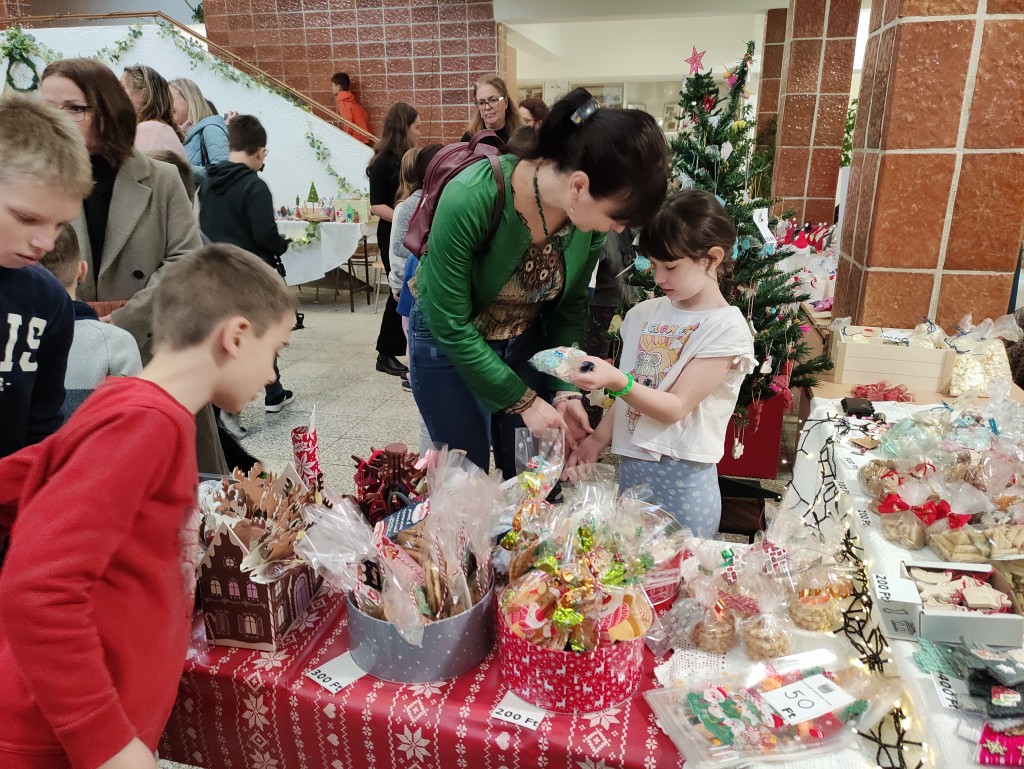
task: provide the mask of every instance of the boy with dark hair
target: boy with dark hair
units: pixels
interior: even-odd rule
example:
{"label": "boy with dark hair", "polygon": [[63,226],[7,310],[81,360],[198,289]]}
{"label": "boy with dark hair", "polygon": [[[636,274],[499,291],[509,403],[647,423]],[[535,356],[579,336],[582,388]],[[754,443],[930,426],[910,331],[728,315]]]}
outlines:
{"label": "boy with dark hair", "polygon": [[[369,127],[367,111],[356,99],[350,88],[350,78],[348,74],[343,72],[337,72],[332,77],[332,90],[335,96],[337,111],[342,118],[358,126],[369,133]],[[343,124],[340,128],[347,133],[365,144],[370,144],[370,138]]]}
{"label": "boy with dark hair", "polygon": [[74,323],[73,340],[68,358],[65,385],[66,395],[62,411],[66,420],[103,381],[108,376],[136,376],[142,369],[140,354],[135,338],[127,331],[111,324],[99,321],[97,312],[87,304],[76,300],[76,288],[88,273],[88,263],[81,258],[77,236],[71,225],[64,225],[53,249],[42,258],[42,266],[54,275],[72,299],[74,311]]}
{"label": "boy with dark hair", "polygon": [[76,217],[92,186],[91,165],[82,135],[66,115],[39,100],[13,95],[0,102],[0,309],[0,458],[43,439],[62,425],[65,370],[72,341],[74,317],[70,298],[54,277],[37,264],[53,247],[62,226]]}
{"label": "boy with dark hair", "polygon": [[[200,229],[212,243],[230,243],[253,253],[284,276],[284,269],[280,257],[287,250],[289,241],[280,235],[276,227],[271,193],[268,186],[257,173],[263,166],[268,153],[266,131],[258,119],[250,115],[240,115],[232,120],[228,127],[229,155],[228,160],[210,166],[200,189]],[[277,413],[294,400],[294,394],[282,386],[279,376],[266,386],[265,412]],[[229,432],[236,432],[237,420],[228,418],[225,425]]]}
{"label": "boy with dark hair", "polygon": [[154,356],[138,378],[109,378],[54,436],[0,461],[0,537],[10,532],[10,546],[0,579],[0,765],[6,769],[51,769],[70,766],[103,769],[157,769],[154,752],[174,702],[190,636],[198,546],[197,474],[194,415],[210,401],[231,412],[241,409],[262,383],[274,379],[273,361],[290,337],[295,301],[275,273],[255,257],[231,246],[206,246],[171,263],[153,298]]}

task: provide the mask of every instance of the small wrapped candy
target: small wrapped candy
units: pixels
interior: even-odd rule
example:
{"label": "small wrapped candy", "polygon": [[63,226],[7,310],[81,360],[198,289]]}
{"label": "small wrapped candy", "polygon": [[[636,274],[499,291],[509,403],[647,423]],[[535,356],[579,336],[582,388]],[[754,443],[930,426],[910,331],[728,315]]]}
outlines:
{"label": "small wrapped candy", "polygon": [[529,361],[534,368],[541,372],[555,377],[566,382],[570,381],[571,375],[579,372],[582,359],[586,356],[586,352],[578,348],[562,346],[543,350],[535,354]]}

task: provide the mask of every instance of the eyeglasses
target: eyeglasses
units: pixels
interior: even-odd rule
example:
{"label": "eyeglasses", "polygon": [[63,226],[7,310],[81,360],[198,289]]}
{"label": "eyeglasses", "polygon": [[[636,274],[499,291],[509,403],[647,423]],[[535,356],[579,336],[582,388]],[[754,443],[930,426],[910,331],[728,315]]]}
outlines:
{"label": "eyeglasses", "polygon": [[84,120],[87,113],[92,110],[92,106],[77,104],[71,104],[67,103],[62,105],[53,105],[68,114],[71,119],[75,122],[81,122]]}
{"label": "eyeglasses", "polygon": [[496,106],[505,100],[505,96],[498,96],[487,99],[482,99],[475,102],[476,106],[481,110],[488,108],[496,108]]}

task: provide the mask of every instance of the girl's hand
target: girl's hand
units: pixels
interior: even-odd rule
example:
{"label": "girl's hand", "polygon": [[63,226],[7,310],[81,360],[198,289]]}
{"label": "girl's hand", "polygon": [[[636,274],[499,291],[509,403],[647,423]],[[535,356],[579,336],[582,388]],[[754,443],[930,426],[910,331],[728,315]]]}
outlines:
{"label": "girl's hand", "polygon": [[581,441],[593,432],[587,412],[579,398],[575,398],[568,400],[563,400],[555,405],[556,410],[561,414],[567,425],[569,432],[576,441]]}
{"label": "girl's hand", "polygon": [[601,454],[609,444],[595,432],[579,442],[566,461],[561,480],[567,480],[567,473],[570,468],[580,465],[596,463]]}
{"label": "girl's hand", "polygon": [[604,389],[615,391],[623,389],[628,383],[627,375],[616,367],[604,360],[593,356],[585,356],[580,364],[589,363],[593,365],[592,370],[575,372],[569,377],[572,384],[589,391]]}
{"label": "girl's hand", "polygon": [[527,428],[535,433],[541,430],[550,429],[562,430],[565,436],[567,450],[575,448],[577,440],[571,432],[563,416],[550,404],[541,397],[537,397],[533,402],[521,415]]}

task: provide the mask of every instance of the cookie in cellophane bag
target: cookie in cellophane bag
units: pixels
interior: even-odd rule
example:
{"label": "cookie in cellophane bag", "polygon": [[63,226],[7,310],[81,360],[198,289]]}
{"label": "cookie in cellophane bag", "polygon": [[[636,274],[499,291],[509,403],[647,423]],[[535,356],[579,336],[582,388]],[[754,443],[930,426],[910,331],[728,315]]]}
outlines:
{"label": "cookie in cellophane bag", "polygon": [[745,653],[753,661],[767,660],[785,656],[790,653],[793,639],[791,625],[785,613],[786,601],[785,596],[779,589],[762,593],[758,601],[760,613],[743,620],[740,625],[741,637]]}
{"label": "cookie in cellophane bag", "polygon": [[737,641],[736,616],[719,596],[719,588],[714,579],[706,578],[693,586],[692,591],[702,607],[703,614],[692,630],[690,640],[695,647],[703,651],[724,654],[734,647]]}

